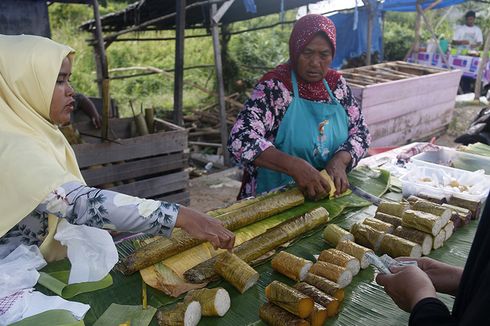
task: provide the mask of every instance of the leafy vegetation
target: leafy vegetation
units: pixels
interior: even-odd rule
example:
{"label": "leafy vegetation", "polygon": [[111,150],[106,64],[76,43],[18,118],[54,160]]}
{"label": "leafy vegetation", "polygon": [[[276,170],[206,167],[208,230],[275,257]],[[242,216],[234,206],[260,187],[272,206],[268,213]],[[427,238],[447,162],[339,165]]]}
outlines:
{"label": "leafy vegetation", "polygon": [[[264,72],[282,62],[288,59],[288,41],[291,25],[287,23],[272,28],[231,35],[225,47],[224,66],[226,89],[228,94],[238,91],[244,96],[246,90],[253,86],[256,81]],[[77,29],[82,23],[93,18],[92,8],[85,5],[53,3],[48,7],[51,21],[52,39],[72,46],[77,52],[72,83],[77,90],[91,96],[98,96],[96,81],[95,66],[92,47],[86,42],[93,36]],[[116,99],[123,115],[130,115],[129,101],[132,100],[136,107],[153,107],[160,111],[172,109],[174,81],[172,75],[155,74],[140,77],[111,80],[111,97]],[[173,41],[113,42],[106,50],[110,69],[130,67],[155,67],[161,69],[173,69],[175,53]],[[184,70],[184,80],[211,90],[216,89],[212,41],[211,37],[185,39],[185,67],[203,65],[208,67]],[[398,13],[390,12],[385,14],[384,31],[384,44],[385,60],[402,60],[414,40],[415,13]],[[447,39],[451,39],[454,21],[467,10],[472,9],[478,12],[477,23],[484,32],[490,30],[490,8],[481,3],[469,2],[452,9],[447,8],[428,12],[428,18],[436,27],[438,37],[442,35]],[[204,107],[216,101],[215,97],[200,91],[187,82],[184,86],[184,110],[192,110]],[[232,33],[253,27],[270,25],[279,23],[279,14],[269,16],[232,24],[226,28],[227,32]],[[106,6],[99,8],[102,15],[123,9],[135,0],[108,0]],[[131,37],[174,37],[174,31],[135,33]],[[141,73],[141,70],[129,70],[109,73],[113,76]],[[286,22],[295,20],[296,11],[288,11],[285,16]],[[431,38],[428,30],[422,26],[422,43]],[[186,35],[197,34],[206,34],[206,30],[186,30]],[[448,14],[447,10],[453,10],[452,16]],[[453,14],[459,10],[458,17]]]}

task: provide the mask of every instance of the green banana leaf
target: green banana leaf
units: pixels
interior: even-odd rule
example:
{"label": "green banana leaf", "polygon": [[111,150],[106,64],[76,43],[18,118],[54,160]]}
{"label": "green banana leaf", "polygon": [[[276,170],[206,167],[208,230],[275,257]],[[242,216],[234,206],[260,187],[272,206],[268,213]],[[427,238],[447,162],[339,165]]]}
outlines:
{"label": "green banana leaf", "polygon": [[73,317],[72,313],[66,310],[50,310],[24,319],[15,323],[11,324],[11,326],[37,326],[41,325],[60,326],[81,326],[85,325],[83,320],[78,321],[75,317]]}
{"label": "green banana leaf", "polygon": [[49,273],[44,272],[40,272],[38,283],[60,296],[66,299],[71,298],[81,293],[96,291],[97,290],[108,287],[113,284],[112,278],[110,274],[106,275],[102,280],[95,282],[86,282],[71,284],[67,284],[68,282],[70,271],[68,270],[62,270]]}
{"label": "green banana leaf", "polygon": [[[326,325],[359,325],[358,321],[362,319],[365,326],[382,324],[391,325],[405,325],[408,315],[396,307],[380,287],[372,282],[374,275],[372,268],[368,268],[355,277],[355,281],[347,288],[347,296],[342,305],[342,312],[335,318],[327,321]],[[257,284],[242,295],[226,282],[217,282],[210,284],[210,288],[219,285],[224,287],[229,291],[233,306],[223,318],[203,317],[199,325],[239,325],[262,324],[258,318],[258,308],[265,301],[264,289],[271,281],[276,279],[291,284],[290,280],[279,274],[272,271],[269,261],[256,268],[262,276]],[[122,305],[141,305],[141,276],[137,273],[130,276],[124,276],[118,272],[111,272],[114,282],[112,286],[89,293],[80,293],[72,299],[90,304],[91,308],[87,313],[84,321],[88,325],[92,325],[105,311],[113,302]],[[374,209],[368,202],[352,193],[343,197],[319,202],[306,202],[303,206],[292,208],[306,211],[311,208],[321,206],[325,207],[329,212],[334,223],[346,227],[361,214],[369,214],[364,210]],[[443,248],[436,251],[432,254],[446,262],[455,262],[459,265],[463,264],[469,249],[477,222],[471,224],[456,232]],[[350,174],[349,179],[351,183],[374,195],[381,196],[389,186],[390,174],[384,171],[377,173],[370,171]],[[322,239],[322,230],[317,230],[289,246],[285,251],[310,259],[328,246]],[[171,298],[158,291],[148,287],[148,304],[158,308],[176,302],[182,298]],[[67,261],[63,261],[50,264],[42,271],[49,272],[66,270]],[[48,294],[53,293],[42,286],[38,284],[37,289]],[[446,302],[451,303],[451,298],[442,298]],[[155,317],[150,325],[157,325]],[[365,178],[366,172],[370,176]],[[359,207],[366,209],[359,211]],[[289,211],[281,214],[289,214]]]}
{"label": "green banana leaf", "polygon": [[122,324],[128,322],[132,326],[147,326],[151,321],[157,310],[156,308],[149,306],[145,309],[143,309],[143,306],[133,306],[125,305],[111,304],[110,306],[98,320],[94,324],[94,326],[109,326]]}

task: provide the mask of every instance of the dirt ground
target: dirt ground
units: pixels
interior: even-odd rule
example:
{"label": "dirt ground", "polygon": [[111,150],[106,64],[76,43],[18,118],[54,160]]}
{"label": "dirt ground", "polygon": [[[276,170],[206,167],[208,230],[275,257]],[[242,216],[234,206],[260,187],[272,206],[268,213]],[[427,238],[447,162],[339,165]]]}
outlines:
{"label": "dirt ground", "polygon": [[[232,168],[215,173],[191,179],[189,183],[190,200],[191,198],[190,206],[200,211],[206,212],[210,210],[228,205],[236,201],[236,197],[240,188],[241,172],[238,168]],[[456,105],[453,114],[453,118],[446,133],[437,138],[436,144],[449,147],[454,147],[457,145],[453,140],[458,136],[464,133],[472,121],[483,107],[482,105]]]}

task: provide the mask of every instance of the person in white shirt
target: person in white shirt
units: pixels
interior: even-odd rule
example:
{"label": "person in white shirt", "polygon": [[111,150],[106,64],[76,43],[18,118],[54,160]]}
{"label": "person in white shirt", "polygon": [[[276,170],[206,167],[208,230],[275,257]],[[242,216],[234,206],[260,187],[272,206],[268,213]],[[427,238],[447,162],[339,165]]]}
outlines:
{"label": "person in white shirt", "polygon": [[463,49],[477,49],[482,45],[483,39],[482,33],[480,28],[473,23],[475,23],[476,15],[474,11],[468,11],[465,15],[465,25],[457,26],[453,38],[452,44],[457,46]]}

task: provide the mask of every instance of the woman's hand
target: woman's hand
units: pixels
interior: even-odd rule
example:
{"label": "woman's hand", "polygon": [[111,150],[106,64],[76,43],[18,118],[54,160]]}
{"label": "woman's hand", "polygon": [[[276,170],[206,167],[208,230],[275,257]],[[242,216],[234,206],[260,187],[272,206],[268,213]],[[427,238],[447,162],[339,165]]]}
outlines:
{"label": "woman's hand", "polygon": [[317,200],[326,197],[331,189],[328,183],[314,167],[306,161],[300,158],[292,156],[278,150],[274,147],[271,146],[265,150],[255,159],[254,164],[257,166],[263,167],[287,174],[293,178],[297,186],[304,195],[310,199]]}
{"label": "woman's hand", "polygon": [[456,295],[460,282],[463,271],[463,268],[458,267],[447,264],[427,257],[417,258],[402,257],[397,260],[416,260],[419,268],[427,274],[436,290],[438,292],[444,293],[452,295]]}
{"label": "woman's hand", "polygon": [[335,197],[345,192],[349,188],[349,183],[346,170],[350,163],[352,159],[349,153],[345,151],[338,151],[333,157],[327,164],[325,169],[330,176],[332,178],[336,188]]}
{"label": "woman's hand", "polygon": [[233,248],[235,240],[235,235],[230,231],[223,227],[220,221],[190,208],[181,206],[177,218],[175,226],[181,228],[195,238],[208,241],[212,244],[215,249],[220,248],[231,250]]}
{"label": "woman's hand", "polygon": [[305,196],[309,198],[314,200],[318,200],[326,197],[330,191],[330,187],[328,183],[318,170],[312,166],[304,160],[299,158],[295,158],[292,162],[292,166],[290,174],[294,180],[297,186],[302,192]]}
{"label": "woman's hand", "polygon": [[416,304],[416,303],[425,298],[430,297],[436,297],[436,291],[430,279],[426,273],[416,266],[405,266],[401,267],[392,267],[391,270],[393,274],[378,274],[376,277],[376,282],[384,287],[385,292],[391,297],[398,307],[405,311],[410,312]]}

